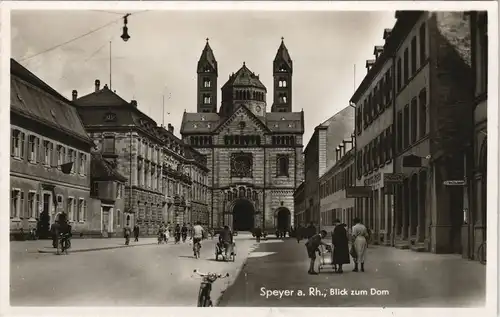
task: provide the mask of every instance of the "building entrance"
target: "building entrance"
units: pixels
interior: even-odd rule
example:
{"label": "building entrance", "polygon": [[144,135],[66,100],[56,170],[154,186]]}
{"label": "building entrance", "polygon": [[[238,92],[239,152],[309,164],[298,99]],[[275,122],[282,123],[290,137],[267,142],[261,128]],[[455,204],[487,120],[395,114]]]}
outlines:
{"label": "building entrance", "polygon": [[233,230],[240,231],[250,231],[254,229],[255,215],[255,211],[253,206],[251,202],[245,199],[240,199],[235,202],[233,209]]}
{"label": "building entrance", "polygon": [[282,231],[286,231],[290,230],[291,220],[291,213],[287,208],[283,207],[282,207],[277,210],[276,215],[277,219],[276,224],[277,229]]}

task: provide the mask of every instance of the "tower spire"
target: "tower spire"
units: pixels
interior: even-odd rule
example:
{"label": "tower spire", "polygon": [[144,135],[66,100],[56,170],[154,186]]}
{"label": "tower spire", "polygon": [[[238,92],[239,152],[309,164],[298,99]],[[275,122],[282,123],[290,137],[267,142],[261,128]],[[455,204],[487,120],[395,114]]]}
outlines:
{"label": "tower spire", "polygon": [[217,88],[218,66],[213,52],[209,44],[209,39],[207,36],[206,42],[197,65],[198,82],[197,103],[198,104],[197,109],[198,112],[216,112],[217,96]]}

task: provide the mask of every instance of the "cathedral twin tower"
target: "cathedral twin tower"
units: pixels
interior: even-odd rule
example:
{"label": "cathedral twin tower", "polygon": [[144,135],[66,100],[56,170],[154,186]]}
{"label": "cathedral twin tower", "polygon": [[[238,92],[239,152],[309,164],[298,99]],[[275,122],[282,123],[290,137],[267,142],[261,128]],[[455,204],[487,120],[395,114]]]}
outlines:
{"label": "cathedral twin tower", "polygon": [[[230,75],[228,81],[221,87],[222,95],[222,99],[219,116],[228,116],[240,105],[245,105],[258,116],[265,116],[266,110],[266,98],[267,90],[260,80],[258,75],[249,70],[243,62],[243,65],[237,72]],[[197,65],[197,113],[217,113],[218,65],[213,52],[209,44],[207,38],[207,41]],[[282,37],[282,40],[273,63],[273,75],[274,79],[273,94],[273,104],[271,108],[271,112],[292,112],[292,82],[293,64]]]}

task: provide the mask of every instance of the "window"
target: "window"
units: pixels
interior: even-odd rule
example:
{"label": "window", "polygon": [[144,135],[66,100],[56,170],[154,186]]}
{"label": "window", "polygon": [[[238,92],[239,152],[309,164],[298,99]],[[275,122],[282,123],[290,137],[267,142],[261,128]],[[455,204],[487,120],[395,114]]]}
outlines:
{"label": "window", "polygon": [[[67,202],[67,209],[68,219],[71,221],[75,221],[75,216],[74,212],[75,206],[75,201],[73,197],[68,197]],[[79,220],[77,219],[76,219],[77,221]]]}
{"label": "window", "polygon": [[30,135],[29,138],[29,156],[28,158],[29,162],[34,163],[36,163],[38,158],[39,148],[39,138],[33,135]]}
{"label": "window", "polygon": [[410,72],[409,65],[409,59],[408,48],[406,48],[404,52],[403,63],[403,81],[405,86],[408,82],[409,78],[409,70]]}
{"label": "window", "polygon": [[279,96],[279,102],[282,103],[287,103],[287,97],[285,93],[280,93]]}
{"label": "window", "polygon": [[385,89],[385,103],[388,107],[390,104],[390,102],[392,98],[392,88],[393,90],[392,73],[390,68],[389,70],[386,74]]}
{"label": "window", "polygon": [[360,106],[358,106],[356,110],[357,115],[356,116],[356,130],[358,134],[360,134],[362,129],[362,119],[363,121],[362,114],[362,110]]}
{"label": "window", "polygon": [[425,21],[421,26],[419,32],[419,37],[420,57],[420,66],[421,66],[425,63],[426,57],[426,26]]}
{"label": "window", "polygon": [[363,165],[362,150],[357,153],[357,163],[356,161],[357,167],[357,175],[358,179],[360,179],[363,171],[362,167]]}
{"label": "window", "polygon": [[86,154],[84,153],[80,153],[79,156],[79,174],[84,175],[86,174]]}
{"label": "window", "polygon": [[379,165],[381,165],[385,163],[385,160],[386,146],[387,148],[386,143],[387,141],[386,134],[384,131],[379,137],[380,141],[378,149],[379,163]]}
{"label": "window", "polygon": [[424,137],[427,133],[427,97],[426,88],[422,89],[419,95],[419,131],[420,137]]}
{"label": "window", "polygon": [[278,82],[278,86],[283,88],[287,87],[287,83],[286,79],[282,78],[280,78]]}
{"label": "window", "polygon": [[399,111],[397,116],[397,120],[396,125],[397,123],[397,151],[398,153],[402,151],[403,147],[403,115],[402,111]]}
{"label": "window", "polygon": [[65,157],[66,151],[65,147],[61,145],[57,145],[57,163],[58,167],[63,164],[65,163]]}
{"label": "window", "polygon": [[[72,149],[69,149],[68,152],[68,160],[69,162],[73,162],[75,161],[74,159],[76,155],[76,151]],[[71,173],[74,173],[75,169],[75,164],[72,165]]]}
{"label": "window", "polygon": [[85,215],[86,203],[84,199],[82,198],[80,198],[78,202],[78,221],[80,222],[84,222],[85,220]]}
{"label": "window", "polygon": [[411,114],[411,128],[410,126],[411,132],[411,143],[415,143],[417,139],[418,133],[418,111],[417,98],[413,98],[411,101],[411,110],[410,108]]}
{"label": "window", "polygon": [[402,78],[402,65],[401,58],[398,58],[397,62],[396,85],[396,90],[398,93],[401,89],[401,84],[403,79]]}
{"label": "window", "polygon": [[410,114],[409,107],[407,104],[404,108],[403,130],[403,149],[405,149],[409,146],[410,136]]}
{"label": "window", "polygon": [[13,130],[12,131],[12,141],[10,155],[17,158],[24,158],[25,144],[26,146],[25,136],[24,132],[15,129]]}
{"label": "window", "polygon": [[413,75],[416,73],[417,69],[417,41],[416,36],[414,36],[411,42],[411,73],[409,74]]}
{"label": "window", "polygon": [[11,192],[11,218],[18,218],[20,217],[20,213],[22,206],[22,192],[18,189],[13,189]]}
{"label": "window", "polygon": [[208,94],[204,94],[204,104],[210,104],[211,102],[211,96]]}
{"label": "window", "polygon": [[37,203],[36,196],[36,192],[30,191],[28,194],[28,213],[27,217],[32,218],[36,218]]}
{"label": "window", "polygon": [[204,88],[209,88],[211,87],[211,83],[210,79],[206,78],[205,77],[203,82]]}
{"label": "window", "polygon": [[53,147],[53,143],[50,142],[45,140],[43,143],[44,153],[44,159],[43,164],[46,165],[50,166],[52,154]]}
{"label": "window", "polygon": [[103,153],[110,154],[114,154],[115,152],[115,137],[113,136],[105,136],[103,142]]}
{"label": "window", "polygon": [[289,159],[287,155],[283,155],[279,154],[277,156],[277,176],[289,176]]}

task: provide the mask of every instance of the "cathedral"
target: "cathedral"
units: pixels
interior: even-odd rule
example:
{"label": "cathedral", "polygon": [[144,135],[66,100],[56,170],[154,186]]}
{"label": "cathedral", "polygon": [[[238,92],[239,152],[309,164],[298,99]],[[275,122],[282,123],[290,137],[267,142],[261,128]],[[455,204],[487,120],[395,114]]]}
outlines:
{"label": "cathedral", "polygon": [[207,167],[211,170],[208,179],[212,191],[208,202],[210,210],[210,225],[214,227],[228,225],[236,230],[244,231],[259,227],[269,231],[276,229],[287,229],[293,226],[294,203],[293,196],[294,191],[304,179],[302,154],[304,125],[304,111],[292,112],[292,84],[293,62],[282,39],[273,63],[273,84],[272,105],[270,110],[267,105],[267,89],[260,79],[244,62],[239,70],[229,75],[229,79],[221,88],[221,101],[219,110],[217,106],[218,74],[218,64],[213,51],[207,41],[197,65],[197,112],[184,112],[181,129],[182,139],[207,157]]}

